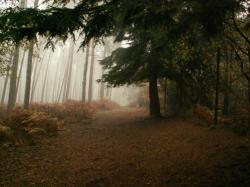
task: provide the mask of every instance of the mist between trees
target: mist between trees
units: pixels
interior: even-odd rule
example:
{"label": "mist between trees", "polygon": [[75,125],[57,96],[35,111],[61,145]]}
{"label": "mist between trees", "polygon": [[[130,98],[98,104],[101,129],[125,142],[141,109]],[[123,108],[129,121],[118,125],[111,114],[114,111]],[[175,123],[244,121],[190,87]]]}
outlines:
{"label": "mist between trees", "polygon": [[[128,97],[133,98],[133,96],[129,96],[128,92],[129,88],[124,87],[122,88],[112,88],[107,86],[107,84],[97,82],[97,80],[101,78],[103,71],[100,62],[105,56],[110,54],[115,49],[115,45],[111,45],[112,38],[106,40],[105,45],[93,44],[88,49],[79,49],[80,44],[75,43],[71,40],[67,40],[65,43],[57,44],[54,51],[50,48],[44,49],[46,42],[34,45],[34,51],[32,57],[32,66],[30,94],[30,102],[33,103],[46,103],[61,102],[72,99],[82,101],[82,99],[84,73],[86,73],[86,97],[84,101],[106,99],[111,99],[122,105],[126,105],[131,101]],[[19,49],[19,55],[16,82],[17,86],[16,95],[16,103],[23,106],[24,102],[25,88],[29,50],[25,45],[24,47]],[[2,105],[8,103],[8,95],[10,87],[10,69],[1,77],[1,91]],[[86,55],[88,58],[88,65],[86,69]],[[134,88],[130,89],[130,90],[134,90]],[[132,91],[136,94],[136,91]],[[91,71],[93,72],[91,76]]]}
{"label": "mist between trees", "polygon": [[[51,1],[41,2],[37,1],[21,1],[15,5],[21,8],[3,9],[0,21],[1,28],[2,49],[9,48],[5,62],[6,76],[1,77],[2,103],[7,102],[9,110],[14,107],[15,103],[23,104],[27,109],[30,102],[63,102],[70,99],[80,100],[84,102],[94,100],[111,99],[123,105],[129,105],[148,106],[150,115],[154,117],[160,117],[162,112],[174,114],[190,114],[196,106],[206,106],[207,110],[214,113],[214,124],[218,123],[219,115],[228,115],[243,109],[249,110],[250,103],[249,72],[249,1],[226,0],[218,2],[209,1],[205,3],[201,1],[191,2],[182,1],[178,2],[174,1],[140,2],[136,3],[121,1],[81,1],[77,2],[65,1]],[[120,87],[126,85],[134,85],[131,87]],[[129,98],[135,98],[132,102]],[[122,7],[123,11],[119,11]]]}

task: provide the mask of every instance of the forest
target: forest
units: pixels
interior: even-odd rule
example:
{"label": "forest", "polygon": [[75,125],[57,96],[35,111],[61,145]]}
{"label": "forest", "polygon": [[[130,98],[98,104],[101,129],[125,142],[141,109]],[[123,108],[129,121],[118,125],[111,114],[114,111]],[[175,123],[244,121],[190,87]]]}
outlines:
{"label": "forest", "polygon": [[0,0],[0,186],[77,186],[96,187],[129,186],[204,187],[250,187],[250,0],[73,0]]}

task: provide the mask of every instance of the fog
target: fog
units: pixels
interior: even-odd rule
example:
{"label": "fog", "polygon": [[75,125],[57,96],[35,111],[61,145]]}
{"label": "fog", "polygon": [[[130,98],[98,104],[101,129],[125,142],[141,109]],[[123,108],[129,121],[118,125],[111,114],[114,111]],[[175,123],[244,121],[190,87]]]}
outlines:
{"label": "fog", "polygon": [[[86,48],[79,48],[81,43],[80,37],[75,43],[72,39],[69,39],[65,42],[58,42],[54,47],[54,49],[45,47],[47,41],[43,39],[43,41],[36,44],[33,60],[31,94],[31,102],[51,103],[58,102],[62,102],[69,99],[82,101],[82,89],[84,66],[86,59]],[[96,81],[101,78],[103,71],[100,61],[105,57],[109,56],[113,50],[114,50],[121,44],[114,44],[112,38],[105,39],[105,44],[100,43],[95,45],[94,51],[93,53],[91,45],[88,57],[91,64],[91,59],[94,57],[93,80],[93,95],[91,100],[100,100],[101,98],[100,93],[101,83]],[[104,99],[112,100],[123,106],[125,106],[136,101],[134,101],[136,97],[130,96],[132,95],[137,96],[142,88],[134,86],[129,87],[125,86],[117,88],[111,88],[105,83],[104,94]],[[17,82],[18,86],[17,96],[16,103],[22,105],[24,100],[26,74],[26,70],[28,59],[28,50],[25,51],[22,47],[19,56],[19,61]],[[90,63],[87,72],[87,79],[86,94],[89,90],[90,68]],[[6,81],[6,77],[2,76],[0,79],[1,93],[3,92],[4,82]],[[9,83],[7,89],[4,100],[7,103],[8,97]],[[65,95],[66,89],[69,89],[67,97]],[[87,93],[87,98],[85,99],[89,100]]]}

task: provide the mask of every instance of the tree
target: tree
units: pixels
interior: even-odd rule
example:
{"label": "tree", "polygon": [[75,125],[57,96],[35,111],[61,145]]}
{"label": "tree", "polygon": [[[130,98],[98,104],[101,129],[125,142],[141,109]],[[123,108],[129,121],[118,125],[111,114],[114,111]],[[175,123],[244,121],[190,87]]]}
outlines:
{"label": "tree", "polygon": [[92,100],[93,94],[93,75],[94,71],[95,55],[95,44],[96,43],[92,42],[91,51],[91,57],[90,68],[89,79],[89,83],[88,98],[89,102],[93,101]]}
{"label": "tree", "polygon": [[17,77],[17,73],[19,57],[19,52],[20,46],[17,44],[15,47],[15,49],[13,61],[11,69],[10,82],[10,87],[9,91],[8,104],[7,109],[9,112],[12,111],[13,108],[15,104],[16,100],[16,94],[17,90],[16,87]]}
{"label": "tree", "polygon": [[25,56],[26,56],[26,51],[23,51],[22,58],[21,60],[19,69],[17,77],[17,82],[16,89],[15,100],[16,100],[18,93],[20,85],[21,76],[23,68]]}
{"label": "tree", "polygon": [[73,62],[74,46],[74,42],[72,41],[71,40],[69,52],[67,65],[65,75],[65,79],[64,92],[63,101],[64,101],[68,100],[69,96],[70,89],[71,85],[72,72]]}
{"label": "tree", "polygon": [[[229,14],[238,12],[245,1],[229,0],[215,1],[211,0],[205,1],[200,0],[196,1],[174,0],[167,1],[163,0],[154,1],[144,0],[140,0],[135,3],[124,0],[117,1],[117,0],[104,1],[100,0],[86,0],[80,2],[74,9],[53,7],[45,10],[39,10],[30,9],[26,11],[15,10],[6,12],[0,18],[1,33],[0,38],[18,40],[35,38],[37,33],[48,38],[50,42],[55,36],[65,40],[70,35],[74,35],[74,31],[78,30],[84,38],[83,45],[88,44],[93,38],[96,42],[105,37],[114,35],[117,42],[129,41],[130,47],[119,50],[114,53],[116,60],[116,68],[107,65],[106,67],[111,69],[109,72],[115,74],[110,76],[118,80],[113,80],[109,79],[106,73],[101,81],[106,81],[113,86],[148,81],[150,86],[150,114],[155,117],[159,117],[160,115],[157,80],[162,77],[167,77],[161,74],[166,62],[170,62],[172,57],[167,50],[171,50],[171,45],[176,46],[176,39],[184,35],[194,28],[196,28],[206,35],[210,39],[216,36],[224,30],[224,24]],[[136,61],[128,57],[129,62],[124,62],[125,55],[130,55],[131,49],[134,49],[133,55],[136,59]],[[16,20],[30,15],[30,19],[26,20],[21,23]],[[117,69],[120,74],[116,74],[113,69]],[[181,89],[183,91],[183,86],[179,85]],[[16,26],[8,27],[9,24]],[[114,61],[112,58],[108,61]],[[53,25],[56,21],[57,25]]]}
{"label": "tree", "polygon": [[82,86],[82,102],[86,102],[86,94],[87,78],[87,73],[89,61],[89,45],[87,45],[86,48],[85,60],[84,67],[83,77]]}
{"label": "tree", "polygon": [[[9,113],[13,108],[15,104],[16,100],[17,86],[17,74],[19,58],[19,55],[20,45],[18,41],[15,46],[15,49],[13,61],[11,69],[10,82],[10,87],[9,91],[8,104],[7,109]],[[24,8],[25,6],[25,0],[21,0],[20,3],[20,8]]]}
{"label": "tree", "polygon": [[[24,108],[27,109],[28,109],[30,102],[31,88],[32,72],[33,55],[34,53],[34,40],[32,40],[29,45],[28,60],[27,66],[26,77],[25,91],[24,100]],[[37,8],[38,6],[38,4],[39,0],[35,0],[34,4],[34,8]]]}
{"label": "tree", "polygon": [[220,78],[220,64],[221,54],[221,50],[218,46],[217,53],[217,58],[216,73],[216,89],[215,104],[215,108],[214,123],[216,126],[218,123],[218,112],[219,98],[219,94]]}
{"label": "tree", "polygon": [[42,89],[41,102],[42,104],[44,102],[45,98],[46,89],[48,77],[49,71],[49,64],[50,66],[52,52],[50,52],[49,55],[48,60],[46,66],[44,78],[43,83]]}

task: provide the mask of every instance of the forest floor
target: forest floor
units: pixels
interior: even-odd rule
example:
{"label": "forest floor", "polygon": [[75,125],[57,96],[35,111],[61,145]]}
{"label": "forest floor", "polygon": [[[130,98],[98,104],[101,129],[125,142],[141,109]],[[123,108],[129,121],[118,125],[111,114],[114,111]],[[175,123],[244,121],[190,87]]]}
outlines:
{"label": "forest floor", "polygon": [[98,112],[90,123],[86,124],[72,124],[68,126],[56,136],[48,138],[45,142],[34,146],[12,147],[1,149],[0,156],[0,186],[87,186],[91,187],[104,186],[131,186],[135,187],[142,186],[185,186],[189,187],[194,186],[238,186],[250,186],[250,140],[246,137],[242,137],[234,133],[228,129],[209,129],[207,126],[196,123],[191,120],[177,119],[165,119],[157,120],[147,119],[144,111],[139,109],[123,108],[118,110],[106,112]]}

